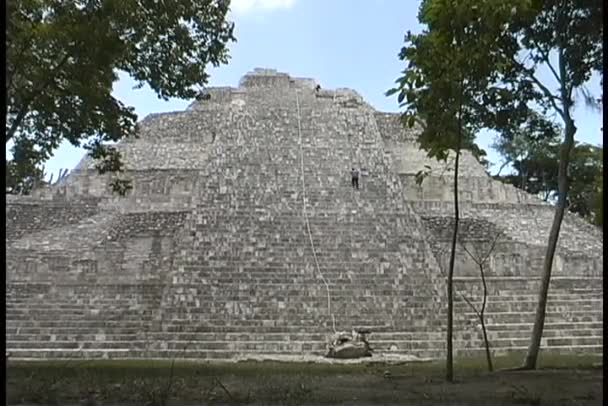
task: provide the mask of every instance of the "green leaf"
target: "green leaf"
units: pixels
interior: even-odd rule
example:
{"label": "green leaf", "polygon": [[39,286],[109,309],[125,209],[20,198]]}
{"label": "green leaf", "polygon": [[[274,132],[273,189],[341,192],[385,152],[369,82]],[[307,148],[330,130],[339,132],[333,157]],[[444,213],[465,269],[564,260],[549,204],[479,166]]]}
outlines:
{"label": "green leaf", "polygon": [[407,121],[407,125],[409,128],[413,128],[415,124],[415,116],[412,115],[408,117]]}
{"label": "green leaf", "polygon": [[[143,8],[136,2],[98,1],[80,2],[63,2],[51,0],[28,1],[7,1],[5,10],[7,25],[7,51],[6,56],[7,106],[5,142],[13,141],[18,151],[31,149],[30,141],[39,153],[35,156],[14,155],[12,167],[7,162],[7,170],[11,170],[11,181],[14,185],[39,176],[35,166],[44,163],[64,140],[78,147],[92,140],[93,144],[116,142],[136,135],[137,116],[132,108],[115,99],[112,93],[118,70],[124,72],[136,81],[135,89],[147,84],[161,99],[176,98],[187,99],[193,97],[195,88],[204,85],[208,80],[207,67],[228,63],[228,42],[234,41],[234,26],[228,19],[229,2],[222,0],[165,0],[161,2],[147,2]],[[115,153],[112,161],[101,164],[100,169],[112,172],[114,167],[119,167],[120,155]]]}
{"label": "green leaf", "polygon": [[385,96],[391,96],[398,92],[399,92],[400,89],[396,88],[391,88],[385,92]]}

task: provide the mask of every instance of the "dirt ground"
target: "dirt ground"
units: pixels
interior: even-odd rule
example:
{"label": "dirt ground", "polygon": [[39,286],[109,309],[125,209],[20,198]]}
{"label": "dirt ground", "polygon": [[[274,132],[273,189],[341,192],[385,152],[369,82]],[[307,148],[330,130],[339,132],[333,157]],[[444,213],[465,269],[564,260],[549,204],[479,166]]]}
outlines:
{"label": "dirt ground", "polygon": [[[601,405],[603,398],[603,370],[597,359],[562,357],[546,362],[537,371],[513,371],[503,370],[492,373],[483,372],[483,362],[476,360],[455,361],[456,383],[445,383],[443,362],[390,365],[377,363],[320,365],[309,363],[248,362],[216,364],[132,361],[36,363],[14,362],[7,365],[7,405],[147,405],[145,406],[242,405],[469,405]],[[496,363],[499,369],[514,363],[498,359]]]}

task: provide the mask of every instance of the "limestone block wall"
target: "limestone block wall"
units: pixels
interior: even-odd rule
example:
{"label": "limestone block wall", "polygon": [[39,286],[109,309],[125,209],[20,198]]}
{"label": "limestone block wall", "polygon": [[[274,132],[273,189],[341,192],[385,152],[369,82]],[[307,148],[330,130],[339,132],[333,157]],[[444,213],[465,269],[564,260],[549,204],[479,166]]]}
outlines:
{"label": "limestone block wall", "polygon": [[[119,340],[126,342],[132,348],[138,348],[148,332],[157,329],[158,312],[162,294],[162,285],[139,283],[135,284],[113,283],[102,284],[82,283],[41,283],[36,281],[31,283],[15,282],[7,285],[6,293],[8,314],[16,313],[22,316],[15,320],[10,320],[7,326],[7,334],[15,336],[17,332],[21,332],[37,341],[43,338],[46,342],[43,348],[47,348],[50,354],[53,348],[62,348],[73,355],[100,358],[104,356],[102,351],[92,352],[95,347],[99,350],[108,347],[108,341]],[[36,336],[36,332],[49,331],[49,335]],[[75,354],[78,347],[89,354]],[[48,355],[39,351],[38,357],[43,358]],[[66,298],[69,298],[69,306],[66,306]],[[15,308],[14,304],[22,304]]]}
{"label": "limestone block wall", "polygon": [[[493,224],[491,228],[501,230],[506,239],[525,246],[516,251],[512,251],[511,256],[516,252],[523,253],[529,257],[542,258],[546,247],[549,231],[553,220],[554,208],[546,205],[513,205],[509,206],[505,204],[476,204],[464,203],[461,207],[461,215],[465,223],[471,219]],[[601,276],[603,267],[602,247],[603,239],[600,230],[582,223],[575,215],[567,214],[563,221],[555,264],[554,273],[561,274],[587,276]],[[428,202],[420,202],[414,204],[416,211],[425,218],[431,217],[442,226],[432,228],[448,230],[452,229],[451,211],[454,209],[450,203]],[[526,274],[526,267],[522,266],[519,274]],[[491,239],[494,232],[488,231],[487,239]],[[448,235],[442,234],[440,239],[446,239]]]}
{"label": "limestone block wall", "polygon": [[[210,99],[195,101],[185,112],[151,115],[142,121],[140,136],[118,144],[126,159],[125,177],[132,180],[133,189],[124,198],[110,194],[109,176],[99,176],[88,158],[58,185],[36,191],[35,198],[10,202],[7,217],[10,237],[7,241],[7,347],[24,357],[150,357],[230,358],[240,353],[322,353],[335,317],[336,329],[371,327],[382,350],[426,356],[444,356],[445,276],[451,228],[452,204],[450,172],[415,148],[413,132],[403,130],[396,114],[378,113],[354,91],[346,89],[315,90],[316,81],[261,69],[245,76],[239,88],[208,89]],[[494,347],[498,353],[524,347],[536,303],[538,277],[553,209],[535,199],[491,180],[471,155],[464,152],[461,176],[461,242],[470,249],[488,247],[496,233],[502,235],[488,259],[487,272],[491,298],[487,316]],[[602,233],[570,215],[564,221],[554,273],[544,343],[557,350],[601,351],[602,249]],[[458,294],[463,293],[479,304],[481,290],[477,265],[460,249],[456,259],[456,350],[467,354],[482,348],[476,316]],[[414,175],[428,163],[433,171],[420,188],[415,185]],[[361,169],[360,191],[350,188],[350,167]],[[49,213],[53,204],[62,205],[54,217]],[[184,353],[184,342],[193,346]]]}
{"label": "limestone block wall", "polygon": [[374,116],[377,123],[380,134],[386,146],[393,146],[402,143],[415,141],[417,132],[420,129],[416,126],[411,129],[406,129],[401,121],[400,114],[394,113],[375,112]]}
{"label": "limestone block wall", "polygon": [[171,268],[174,251],[174,236],[184,223],[187,212],[155,212],[120,214],[109,212],[103,212],[75,224],[30,234],[9,244],[7,248],[7,267],[10,271],[7,278],[13,282],[25,281],[73,283],[79,282],[100,283],[130,283],[161,280],[163,273],[159,270]]}
{"label": "limestone block wall", "polygon": [[45,230],[51,230],[55,228],[70,224],[74,224],[85,218],[93,215],[98,212],[98,199],[85,199],[68,201],[56,200],[42,200],[25,197],[12,198],[11,196],[7,196],[6,215],[6,224],[7,240],[14,240],[35,232]]}
{"label": "limestone block wall", "polygon": [[[164,320],[169,329],[194,321],[208,325],[257,325],[286,326],[298,323],[304,326],[325,325],[329,323],[325,288],[316,269],[306,227],[301,214],[302,186],[300,152],[300,135],[304,157],[304,178],[311,231],[320,265],[329,285],[338,322],[344,328],[373,323],[385,326],[405,325],[423,314],[430,320],[436,310],[431,299],[442,282],[433,280],[433,258],[419,235],[424,232],[414,213],[402,203],[381,149],[379,136],[373,115],[363,108],[346,108],[329,100],[319,101],[293,91],[289,105],[275,106],[276,98],[261,98],[274,104],[246,107],[242,112],[254,118],[244,128],[235,130],[231,139],[249,138],[251,142],[237,143],[218,136],[218,148],[226,153],[210,159],[199,203],[192,216],[195,221],[187,225],[190,235],[177,252],[186,252],[176,263],[171,279],[176,282],[166,296]],[[350,186],[350,167],[365,168],[361,192],[353,192]],[[403,306],[411,301],[417,303],[418,315],[403,316]],[[397,238],[388,238],[405,227],[419,231]],[[407,294],[390,297],[395,290],[406,289]],[[216,295],[220,290],[226,293],[221,300]],[[217,298],[213,303],[203,299],[210,296]],[[301,314],[299,322],[289,315]]]}
{"label": "limestone block wall", "polygon": [[205,94],[208,95],[208,99],[197,101],[196,105],[202,104],[203,101],[206,104],[214,104],[223,105],[230,104],[233,100],[233,95],[237,89],[230,87],[215,87],[209,89],[205,91]]}
{"label": "limestone block wall", "polygon": [[275,88],[280,88],[289,87],[290,77],[287,73],[281,73],[271,69],[255,69],[254,71],[249,73],[243,77],[239,83],[239,87],[247,88],[252,87]]}
{"label": "limestone block wall", "polygon": [[[488,176],[480,177],[464,177],[459,177],[459,199],[463,202],[476,202],[499,203],[505,202],[527,204],[542,205],[543,203],[537,198],[513,187],[494,180]],[[427,202],[431,201],[448,202],[453,201],[453,176],[432,176],[426,177],[421,185],[417,184],[415,175],[401,175],[402,184],[407,199],[413,201],[420,201]]]}
{"label": "limestone block wall", "polygon": [[[454,153],[450,154],[445,162],[434,159],[428,158],[424,152],[420,150],[415,140],[416,132],[421,130],[417,127],[407,131],[401,122],[399,114],[391,113],[374,113],[383,142],[383,147],[386,154],[391,156],[392,170],[400,176],[402,185],[408,200],[425,201],[451,201],[453,197]],[[529,202],[538,203],[538,199],[509,185],[493,180],[470,152],[465,150],[461,155],[459,167],[459,193],[462,201],[479,202],[502,202],[525,203]],[[427,173],[423,182],[419,185],[416,181],[416,176],[421,170]]]}
{"label": "limestone block wall", "polygon": [[[476,311],[480,311],[483,299],[483,288],[479,266],[482,261],[488,292],[485,320],[494,354],[503,354],[509,351],[526,349],[534,318],[546,246],[531,245],[514,239],[502,222],[491,223],[488,218],[469,217],[465,215],[461,219],[454,271],[454,329],[457,336],[465,337],[464,346],[460,351],[480,352],[483,347],[483,337],[478,316]],[[583,351],[595,351],[602,346],[600,327],[603,316],[599,303],[602,297],[601,289],[593,286],[603,279],[597,271],[603,265],[598,262],[597,251],[592,250],[583,261],[564,263],[564,255],[558,255],[555,260],[542,342],[543,348],[551,347],[551,351],[570,351],[574,346]],[[447,275],[451,244],[452,218],[436,213],[431,216],[423,216],[423,220],[431,232],[429,243],[438,261],[442,274]]]}

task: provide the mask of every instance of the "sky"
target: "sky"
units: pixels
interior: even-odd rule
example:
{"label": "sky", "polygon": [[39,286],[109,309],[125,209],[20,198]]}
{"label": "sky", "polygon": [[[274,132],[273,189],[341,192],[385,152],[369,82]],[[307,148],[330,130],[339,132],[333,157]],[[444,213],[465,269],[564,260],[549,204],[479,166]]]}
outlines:
{"label": "sky", "polygon": [[[420,0],[232,0],[230,19],[235,22],[235,36],[238,42],[229,44],[231,58],[228,64],[207,70],[211,76],[207,86],[238,86],[239,78],[256,67],[276,69],[294,76],[314,78],[325,88],[352,88],[361,94],[378,111],[399,112],[396,96],[387,97],[383,94],[392,86],[406,65],[397,58],[407,31],[420,32],[423,27],[416,21]],[[126,104],[134,107],[141,121],[147,114],[184,110],[192,100],[161,100],[147,86],[134,91],[135,83],[126,75],[121,75],[114,88],[114,96]],[[590,110],[582,104],[573,111],[578,130],[576,140],[597,145],[602,143],[602,112]],[[84,151],[66,143],[61,145],[52,158],[45,164],[47,177],[63,168],[73,169],[84,155]],[[499,155],[490,148],[494,137],[488,133],[482,133],[477,139],[479,146],[486,150],[492,166],[489,171],[494,173],[501,164]],[[588,87],[593,94],[600,95],[599,78],[593,78]],[[545,83],[552,83],[548,72],[538,72]],[[555,82],[551,89],[558,88]]]}

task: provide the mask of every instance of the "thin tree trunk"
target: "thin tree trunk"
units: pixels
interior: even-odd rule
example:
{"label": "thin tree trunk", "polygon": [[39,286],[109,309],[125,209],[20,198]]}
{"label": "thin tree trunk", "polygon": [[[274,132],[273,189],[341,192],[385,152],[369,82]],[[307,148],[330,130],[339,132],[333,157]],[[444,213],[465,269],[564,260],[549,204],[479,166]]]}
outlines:
{"label": "thin tree trunk", "polygon": [[489,341],[488,338],[485,323],[485,319],[484,315],[486,307],[487,301],[487,285],[483,268],[483,262],[479,264],[480,271],[483,287],[483,298],[482,307],[480,313],[480,319],[484,341],[485,348],[488,367],[489,372],[493,372],[493,366],[491,357]]}
{"label": "thin tree trunk", "polygon": [[530,345],[522,369],[535,369],[539,353],[544,324],[548,293],[554,257],[559,236],[560,229],[566,207],[569,182],[568,175],[568,168],[570,157],[570,153],[574,145],[574,136],[576,132],[576,128],[570,114],[571,105],[566,84],[567,79],[563,54],[563,50],[560,49],[559,61],[561,81],[561,97],[563,105],[563,116],[565,124],[565,137],[560,149],[560,159],[558,169],[558,200],[552,225],[549,236],[547,249],[543,264],[543,270],[538,302]]}
{"label": "thin tree trunk", "polygon": [[479,319],[481,324],[488,367],[488,372],[493,372],[493,366],[486,326],[485,321],[485,311],[487,303],[488,292],[484,269],[485,263],[493,251],[500,236],[501,233],[497,234],[488,251],[481,257],[472,254],[466,247],[466,245],[462,244],[463,249],[476,264],[479,268],[483,289],[483,297],[482,306],[480,311],[463,295],[461,295],[473,310]]}
{"label": "thin tree trunk", "polygon": [[[454,228],[452,238],[450,259],[449,261],[447,287],[448,312],[447,319],[447,341],[446,378],[448,382],[453,382],[453,341],[452,343],[453,334],[453,275],[455,259],[456,246],[459,221],[458,194],[458,170],[460,150],[460,145],[459,145],[456,152],[455,167],[454,190]],[[459,138],[458,144],[460,144],[460,140]]]}
{"label": "thin tree trunk", "polygon": [[[462,99],[459,105],[458,127],[457,142],[454,175],[454,227],[451,245],[451,251],[448,269],[447,292],[448,307],[447,322],[447,343],[446,366],[446,380],[453,383],[453,277],[455,258],[459,220],[458,189],[458,179],[459,161],[462,137]],[[461,93],[462,91],[462,81],[461,83]]]}
{"label": "thin tree trunk", "polygon": [[512,163],[508,160],[504,162],[500,167],[498,171],[495,176],[497,177],[500,176],[501,171],[509,164]]}

